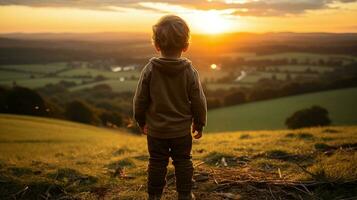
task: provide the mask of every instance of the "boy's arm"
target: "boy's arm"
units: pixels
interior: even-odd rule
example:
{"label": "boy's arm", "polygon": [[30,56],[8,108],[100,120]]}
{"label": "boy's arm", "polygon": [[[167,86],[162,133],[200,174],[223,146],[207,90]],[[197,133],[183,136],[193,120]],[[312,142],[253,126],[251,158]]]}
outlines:
{"label": "boy's arm", "polygon": [[193,113],[193,119],[194,131],[198,131],[201,132],[206,124],[207,116],[207,107],[206,98],[203,91],[202,85],[201,85],[198,73],[195,69],[194,72],[193,82],[191,88],[191,95],[190,93],[191,99],[191,109]]}
{"label": "boy's arm", "polygon": [[150,102],[149,81],[149,66],[145,66],[141,73],[135,93],[133,101],[133,116],[140,128],[143,128],[145,124],[145,115]]}

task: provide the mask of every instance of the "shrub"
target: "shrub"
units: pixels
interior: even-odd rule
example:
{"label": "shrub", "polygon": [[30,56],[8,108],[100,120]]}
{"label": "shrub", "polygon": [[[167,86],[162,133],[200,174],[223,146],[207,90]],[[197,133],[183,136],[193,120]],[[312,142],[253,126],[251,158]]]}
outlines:
{"label": "shrub", "polygon": [[239,138],[242,139],[248,139],[252,137],[248,134],[242,134],[242,136],[241,134]]}
{"label": "shrub", "polygon": [[238,91],[234,91],[236,92],[233,92],[224,97],[224,102],[225,106],[227,106],[239,104],[246,102],[246,96],[244,92]]}
{"label": "shrub", "polygon": [[115,170],[119,168],[125,168],[123,167],[128,168],[134,167],[136,166],[134,162],[131,159],[127,158],[123,158],[125,159],[115,161],[108,164],[105,166],[109,169],[111,169]]}
{"label": "shrub", "polygon": [[6,100],[9,90],[10,89],[0,86],[0,112],[2,113],[7,112],[8,108],[7,107],[7,98]]}
{"label": "shrub", "polygon": [[207,100],[207,105],[208,109],[212,109],[221,107],[222,106],[220,100],[217,98],[208,97]]}
{"label": "shrub", "polygon": [[303,109],[296,112],[291,116],[286,119],[285,124],[289,129],[296,129],[306,127],[321,126],[325,126],[331,124],[331,120],[328,116],[328,112],[325,108],[318,106],[312,106],[311,108]]}
{"label": "shrub", "polygon": [[282,160],[288,158],[290,156],[291,156],[288,152],[281,150],[270,150],[266,152],[265,153],[267,158],[272,159],[280,159]]}
{"label": "shrub", "polygon": [[305,139],[310,140],[308,139],[313,139],[314,137],[311,133],[307,133],[303,132],[301,133],[299,133],[295,136],[299,139]]}
{"label": "shrub", "polygon": [[324,143],[316,143],[314,146],[315,149],[321,151],[325,151],[329,150],[334,149],[333,147],[328,145]]}
{"label": "shrub", "polygon": [[7,92],[6,96],[1,98],[4,99],[5,97],[5,108],[6,108],[5,112],[9,113],[18,114],[30,115],[39,116],[43,116],[47,115],[45,102],[43,98],[35,91],[28,88],[16,86]]}
{"label": "shrub", "polygon": [[122,117],[121,115],[115,112],[108,112],[106,111],[101,114],[100,114],[99,118],[101,119],[103,125],[110,127],[118,127],[122,126],[123,122]]}
{"label": "shrub", "polygon": [[68,120],[84,123],[91,124],[96,124],[98,120],[94,114],[94,113],[89,105],[82,101],[76,100],[71,102],[70,102],[66,107],[65,115]]}

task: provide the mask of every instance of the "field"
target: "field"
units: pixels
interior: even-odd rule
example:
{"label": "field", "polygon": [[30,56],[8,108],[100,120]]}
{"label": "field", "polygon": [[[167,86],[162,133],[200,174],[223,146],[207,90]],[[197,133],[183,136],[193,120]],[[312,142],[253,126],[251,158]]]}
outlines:
{"label": "field", "polygon": [[[200,140],[194,141],[193,154],[193,159],[195,166],[195,193],[199,199],[339,199],[356,198],[357,160],[357,127],[333,127],[306,129],[291,131],[284,130],[274,131],[248,131],[207,134]],[[1,114],[0,119],[0,199],[10,199],[48,198],[52,199],[67,198],[92,199],[145,199],[147,155],[145,137],[132,135],[119,130],[110,130],[64,121],[32,117]],[[170,166],[168,174],[168,186],[165,190],[164,199],[174,199],[175,193],[174,188],[173,170]]]}
{"label": "field", "polygon": [[[105,64],[99,62],[94,64],[87,62],[80,62],[75,64],[62,62],[57,63],[18,65],[8,65],[0,66],[0,85],[5,85],[12,86],[15,80],[17,85],[20,85],[32,88],[38,88],[50,83],[55,84],[63,80],[76,82],[78,84],[70,90],[75,90],[85,88],[92,87],[98,84],[107,84],[112,86],[113,90],[118,92],[127,91],[133,91],[135,88],[133,81],[137,80],[140,74],[139,70],[113,72],[107,69],[102,69]],[[297,64],[288,64],[281,66],[266,66],[264,70],[255,67],[239,68],[243,66],[237,66],[237,71],[234,72],[238,77],[241,70],[247,71],[247,75],[237,84],[230,80],[218,83],[217,80],[226,78],[231,72],[223,70],[225,66],[221,66],[218,59],[216,63],[221,70],[214,70],[210,69],[211,63],[207,61],[199,59],[194,63],[200,71],[200,77],[202,81],[208,82],[207,87],[210,89],[226,89],[243,86],[250,87],[262,78],[266,78],[270,79],[274,77],[279,80],[286,80],[288,75],[292,78],[300,77],[304,80],[309,79],[318,79],[323,73],[333,71],[337,66],[331,66],[319,65],[319,61],[340,60],[342,63],[347,64],[356,60],[356,57],[344,55],[329,55],[306,53],[283,53],[267,55],[261,55],[242,53],[232,53],[230,54],[223,54],[222,58],[234,59],[238,57],[241,57],[247,60],[261,60],[268,59],[272,60],[285,59],[289,61],[296,60]],[[97,81],[93,80],[98,76],[107,80]],[[87,68],[89,64],[94,68]]]}
{"label": "field", "polygon": [[[31,88],[37,88],[42,87],[48,84],[54,84],[58,83],[62,81],[67,81],[74,82],[78,84],[82,83],[82,81],[88,81],[92,79],[88,79],[84,78],[83,79],[71,78],[66,78],[44,77],[45,78],[26,79],[18,79],[15,81],[17,86],[18,85],[23,86]],[[11,80],[7,80],[5,81],[0,81],[0,85],[6,85],[10,86],[15,82]]]}
{"label": "field", "polygon": [[0,66],[0,69],[19,70],[18,71],[33,73],[37,73],[44,74],[57,72],[63,70],[67,68],[66,63],[52,63],[50,64],[37,64],[19,65],[12,65]]}
{"label": "field", "polygon": [[[277,69],[282,71],[297,72],[303,72],[309,69],[314,70],[315,70],[320,73],[328,72],[333,71],[334,68],[333,67],[323,66],[304,65],[303,65],[287,65]],[[278,68],[274,67],[267,67],[268,70],[275,70]]]}
{"label": "field", "polygon": [[138,81],[136,80],[128,80],[124,81],[116,80],[106,80],[98,83],[94,83],[77,86],[70,89],[72,91],[79,90],[81,89],[94,87],[96,85],[101,84],[105,84],[110,86],[113,90],[114,91],[118,92],[133,91],[131,92],[135,91]]}
{"label": "field", "polygon": [[221,56],[228,58],[243,58],[248,60],[252,60],[275,59],[296,59],[299,61],[305,61],[306,59],[313,60],[317,60],[322,59],[326,61],[329,59],[334,59],[355,60],[356,58],[355,56],[336,54],[330,54],[330,55],[314,53],[293,52],[279,53],[263,55],[258,55],[254,53],[250,53],[238,52],[236,53],[230,53],[224,54]]}
{"label": "field", "polygon": [[99,76],[103,76],[109,79],[119,79],[120,77],[131,78],[129,77],[134,77],[138,78],[140,74],[138,71],[131,71],[119,72],[115,72],[103,70],[92,69],[82,68],[77,68],[79,69],[74,69],[59,73],[58,75],[60,76],[67,77],[86,76],[94,77]]}
{"label": "field", "polygon": [[12,81],[20,79],[28,79],[30,78],[30,74],[22,72],[6,71],[2,71],[0,74],[0,79],[3,84],[3,81]]}
{"label": "field", "polygon": [[208,125],[205,130],[209,132],[217,132],[239,130],[279,129],[285,129],[284,123],[285,119],[296,111],[301,109],[310,107],[314,105],[319,105],[324,107],[329,111],[329,115],[334,125],[352,125],[357,123],[357,109],[356,105],[357,99],[357,88],[352,88],[348,89],[345,89],[330,91],[308,94],[288,97],[258,102],[249,103],[247,104],[221,108],[208,111]]}
{"label": "field", "polygon": [[[55,84],[61,81],[67,81],[76,83],[78,85],[69,89],[71,90],[75,90],[92,87],[98,84],[109,84],[116,92],[129,91],[133,91],[135,88],[137,83],[138,82],[130,79],[137,79],[140,74],[137,70],[133,71],[111,72],[113,71],[85,68],[81,67],[77,68],[73,68],[66,65],[66,63],[52,63],[54,64],[22,65],[16,65],[0,66],[0,85],[12,86],[15,82],[17,85],[24,86],[31,88],[37,88],[42,87],[48,84]],[[98,76],[102,76],[103,78],[109,80],[99,81],[93,81]],[[124,78],[124,81],[119,79]]]}

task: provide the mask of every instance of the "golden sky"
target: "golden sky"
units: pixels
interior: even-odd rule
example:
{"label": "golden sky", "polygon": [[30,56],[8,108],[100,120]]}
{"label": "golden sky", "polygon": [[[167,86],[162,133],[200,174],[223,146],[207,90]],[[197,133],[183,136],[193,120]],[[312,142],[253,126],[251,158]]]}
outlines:
{"label": "golden sky", "polygon": [[132,0],[58,0],[54,1],[22,0],[0,0],[0,32],[119,32],[150,32],[153,24],[164,14],[176,14],[186,19],[194,33],[207,33],[211,34],[227,32],[279,32],[283,31],[300,32],[357,32],[357,0],[193,0],[189,1],[179,0],[160,1]]}

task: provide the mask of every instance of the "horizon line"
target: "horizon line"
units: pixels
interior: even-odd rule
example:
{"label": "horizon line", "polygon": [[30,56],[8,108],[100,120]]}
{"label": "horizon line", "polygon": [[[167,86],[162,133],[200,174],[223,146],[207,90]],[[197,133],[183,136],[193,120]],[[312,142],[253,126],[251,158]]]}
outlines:
{"label": "horizon line", "polygon": [[[357,34],[357,31],[353,32],[348,32],[350,31],[344,32],[336,32],[316,31],[303,32],[293,31],[267,31],[263,32],[247,31],[236,31],[234,32],[228,32],[212,34],[208,33],[191,33],[191,35],[212,35],[212,36],[217,35],[221,35],[242,34],[270,34],[285,33],[310,34]],[[57,32],[44,31],[26,32],[16,31],[13,31],[9,32],[0,32],[0,34],[120,34],[118,33],[125,34],[151,34],[151,32],[147,32],[129,31],[107,31],[87,32],[71,32],[67,31]]]}

